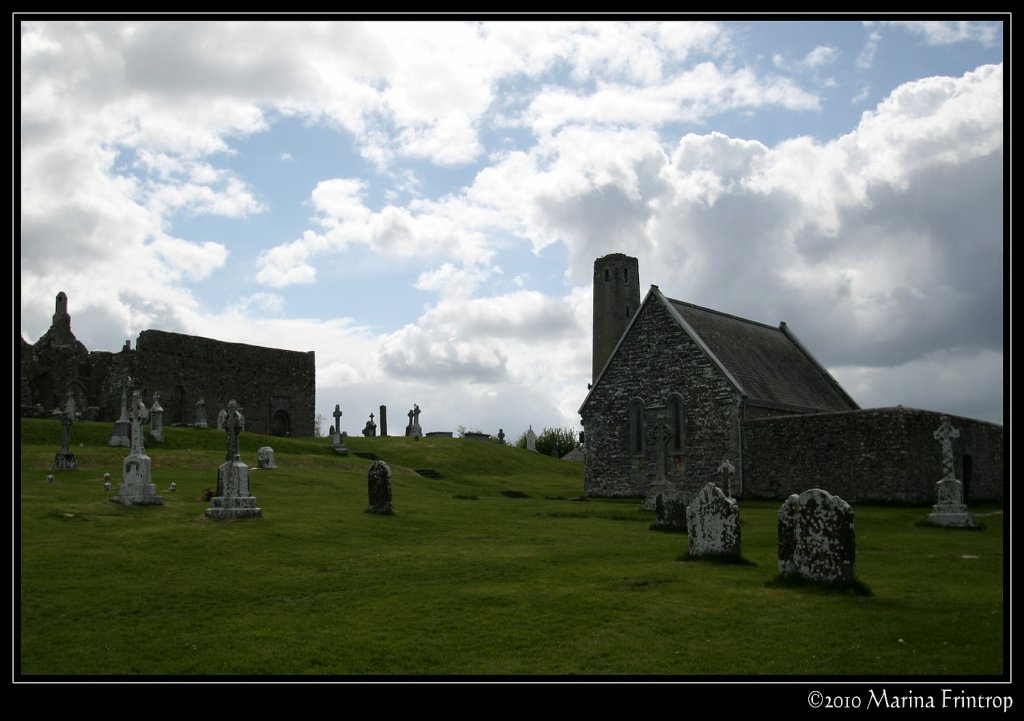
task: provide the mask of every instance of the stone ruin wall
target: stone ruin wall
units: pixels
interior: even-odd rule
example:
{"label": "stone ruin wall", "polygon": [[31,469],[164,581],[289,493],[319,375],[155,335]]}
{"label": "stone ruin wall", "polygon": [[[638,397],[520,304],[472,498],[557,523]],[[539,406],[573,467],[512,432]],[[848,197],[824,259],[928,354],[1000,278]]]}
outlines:
{"label": "stone ruin wall", "polygon": [[[941,446],[933,437],[942,413],[900,407],[743,420],[742,429],[742,497],[783,498],[811,487],[825,488],[849,502],[882,501],[922,503],[935,502],[935,483],[942,477]],[[953,446],[957,477],[964,481],[964,456],[969,456],[969,476],[965,484],[966,500],[1003,500],[1003,426],[951,415],[952,425],[961,431]]]}
{"label": "stone ruin wall", "polygon": [[48,333],[34,346],[21,340],[21,416],[48,417],[54,408],[64,407],[67,388],[75,390],[76,406],[83,420],[114,421],[120,416],[122,381],[126,373],[132,377],[134,388],[142,391],[144,403],[151,404],[154,391],[160,391],[165,426],[195,423],[195,404],[201,395],[205,400],[208,424],[215,428],[218,411],[233,398],[244,408],[247,431],[269,434],[282,431],[280,420],[286,419],[290,436],[312,437],[315,411],[315,357],[313,352],[295,352],[153,330],[142,331],[136,348],[118,352],[88,351],[68,333]]}
{"label": "stone ruin wall", "polygon": [[150,404],[153,391],[160,391],[165,426],[178,423],[191,424],[195,422],[195,405],[201,396],[205,402],[207,421],[210,427],[216,426],[218,412],[233,399],[237,401],[246,419],[246,430],[252,432],[303,437],[312,437],[315,411],[315,357],[313,352],[297,352],[222,341],[148,329],[140,334],[136,349],[138,364],[135,386],[142,389],[144,399]]}

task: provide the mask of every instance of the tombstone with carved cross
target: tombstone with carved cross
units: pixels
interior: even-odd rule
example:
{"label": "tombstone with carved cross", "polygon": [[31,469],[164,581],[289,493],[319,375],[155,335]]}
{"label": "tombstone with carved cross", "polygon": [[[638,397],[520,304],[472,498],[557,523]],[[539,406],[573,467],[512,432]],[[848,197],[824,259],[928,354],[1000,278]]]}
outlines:
{"label": "tombstone with carved cross", "polygon": [[362,432],[365,437],[376,437],[376,432],[377,426],[374,422],[374,414],[371,412],[368,420]]}
{"label": "tombstone with carved cross", "polygon": [[340,421],[343,414],[340,408],[340,404],[336,404],[333,414],[335,420],[334,429],[332,436],[332,448],[334,452],[340,455],[347,455],[348,451],[344,444],[345,437],[340,428]]}
{"label": "tombstone with carved cross", "polygon": [[224,429],[228,437],[227,460],[218,469],[217,495],[211,499],[211,506],[205,512],[208,517],[219,520],[261,516],[262,512],[252,494],[249,479],[249,468],[240,458],[239,434],[244,430],[245,420],[236,401],[232,399],[228,404],[224,421]]}
{"label": "tombstone with carved cross", "polygon": [[118,495],[110,500],[126,505],[163,505],[164,501],[163,497],[156,495],[155,485],[152,481],[152,468],[151,459],[145,452],[142,426],[148,417],[149,411],[142,400],[140,391],[134,390],[132,396],[130,412],[126,409],[126,416],[129,420],[130,428],[130,454],[123,460],[123,476]]}

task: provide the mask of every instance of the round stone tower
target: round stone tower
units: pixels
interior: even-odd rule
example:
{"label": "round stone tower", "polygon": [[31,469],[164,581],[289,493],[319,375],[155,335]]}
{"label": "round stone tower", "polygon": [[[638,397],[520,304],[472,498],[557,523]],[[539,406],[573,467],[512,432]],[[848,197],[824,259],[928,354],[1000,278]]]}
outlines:
{"label": "round stone tower", "polygon": [[640,304],[638,259],[621,253],[614,253],[595,259],[593,286],[593,360],[592,381],[596,381],[597,377],[607,362]]}

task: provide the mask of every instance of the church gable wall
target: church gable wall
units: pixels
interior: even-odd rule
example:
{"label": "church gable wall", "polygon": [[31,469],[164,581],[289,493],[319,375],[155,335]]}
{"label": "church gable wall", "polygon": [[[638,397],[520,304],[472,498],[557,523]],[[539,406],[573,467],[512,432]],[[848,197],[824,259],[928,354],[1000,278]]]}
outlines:
{"label": "church gable wall", "polygon": [[[744,420],[742,427],[742,496],[749,497],[783,498],[811,487],[822,487],[850,502],[879,501],[927,503],[935,501],[935,483],[942,477],[941,446],[932,436],[940,421],[941,413],[907,408],[888,408]],[[960,437],[953,443],[956,476],[964,481],[967,500],[1003,500],[1003,429],[997,425],[960,417],[951,417],[952,425],[960,430]]]}
{"label": "church gable wall", "polygon": [[[717,469],[724,457],[737,458],[737,393],[717,367],[685,332],[657,298],[649,298],[581,411],[586,438],[585,492],[592,496],[641,496],[657,475],[657,462],[667,465],[667,479],[693,490],[718,476]],[[684,446],[682,452],[656,448],[656,426],[673,393],[681,395],[684,414]],[[630,403],[638,397],[644,404],[643,453],[635,453],[631,442],[629,413]]]}

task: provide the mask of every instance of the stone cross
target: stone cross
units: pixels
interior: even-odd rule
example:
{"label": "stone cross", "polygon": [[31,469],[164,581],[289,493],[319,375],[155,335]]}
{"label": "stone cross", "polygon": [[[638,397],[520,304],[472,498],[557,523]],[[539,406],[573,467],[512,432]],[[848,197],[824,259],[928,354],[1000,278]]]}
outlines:
{"label": "stone cross", "polygon": [[668,446],[669,438],[668,429],[663,414],[659,414],[658,418],[658,422],[655,428],[657,460],[657,473],[656,480],[663,481],[667,480],[665,470],[668,463]]}
{"label": "stone cross", "polygon": [[731,498],[731,476],[735,473],[735,468],[729,459],[724,459],[717,469],[721,475],[726,496]]}
{"label": "stone cross", "polygon": [[332,415],[335,419],[335,433],[340,434],[340,419],[343,414],[340,409],[340,404],[336,404],[335,409]]}
{"label": "stone cross", "polygon": [[206,414],[205,403],[201,396],[195,404],[196,412],[195,426],[201,428],[207,428],[207,418]]}
{"label": "stone cross", "polygon": [[942,461],[944,474],[944,478],[955,478],[952,445],[952,441],[960,436],[959,429],[953,428],[947,415],[942,415],[940,421],[940,426],[933,432],[933,437],[942,444]]}
{"label": "stone cross", "polygon": [[131,424],[131,454],[135,454],[139,455],[144,454],[144,446],[142,426],[145,421],[148,417],[148,410],[141,398],[141,391],[133,391],[131,409],[129,417]]}
{"label": "stone cross", "polygon": [[124,382],[122,386],[121,413],[119,421],[124,422],[128,422],[128,390],[131,386],[132,381],[130,377],[126,372]]}
{"label": "stone cross", "polygon": [[418,405],[414,403],[413,415],[414,417],[414,425],[419,426],[420,409]]}
{"label": "stone cross", "polygon": [[70,426],[74,423],[76,410],[75,409],[75,403],[73,391],[69,389],[65,409],[61,416],[62,436],[62,448],[61,453],[65,454],[69,454],[69,442]]}
{"label": "stone cross", "polygon": [[238,408],[236,400],[231,400],[228,405],[227,414],[225,421],[224,427],[227,432],[228,440],[227,461],[240,460],[239,441],[238,437],[240,432],[244,429],[244,418]]}
{"label": "stone cross", "polygon": [[499,428],[499,430],[498,437],[501,443],[504,443],[505,436],[504,432],[502,428]]}

